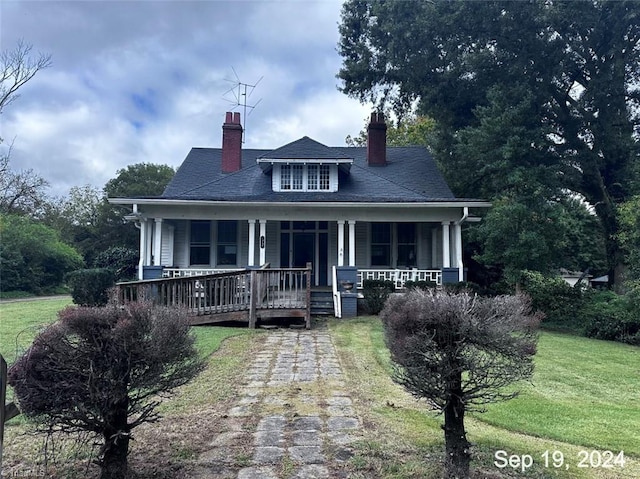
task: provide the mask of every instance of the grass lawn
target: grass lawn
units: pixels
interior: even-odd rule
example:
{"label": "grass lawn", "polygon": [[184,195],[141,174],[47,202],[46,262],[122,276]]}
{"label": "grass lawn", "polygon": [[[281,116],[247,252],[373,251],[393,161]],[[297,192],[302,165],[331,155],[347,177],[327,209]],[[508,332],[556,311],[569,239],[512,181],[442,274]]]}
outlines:
{"label": "grass lawn", "polygon": [[[521,383],[521,396],[509,402],[492,405],[486,413],[469,415],[466,423],[469,440],[474,444],[475,479],[546,478],[632,479],[640,476],[640,348],[554,333],[545,332],[541,335],[533,384]],[[416,400],[391,381],[389,374],[391,366],[381,323],[377,318],[361,317],[353,320],[330,320],[329,326],[346,378],[346,386],[362,419],[366,437],[356,444],[354,456],[347,463],[348,479],[435,479],[441,477],[443,449],[442,417],[429,410],[424,402]],[[197,457],[220,429],[237,394],[239,379],[267,333],[245,329],[203,326],[194,328],[200,353],[209,357],[209,366],[198,378],[181,388],[175,396],[160,405],[160,411],[165,418],[158,424],[140,426],[130,456],[135,470],[144,471],[140,478],[155,477],[164,478],[189,477],[189,462]],[[55,299],[0,304],[0,351],[10,364],[29,345],[40,325],[54,321],[57,312],[71,301]],[[37,464],[42,441],[24,433],[29,429],[19,416],[8,424],[5,439],[5,465]],[[627,461],[624,468],[578,467],[581,451],[624,451]],[[494,463],[497,450],[505,450],[508,454],[531,455],[536,463],[526,472],[510,468],[498,469]],[[560,451],[564,457],[563,468],[553,468],[552,451]],[[549,467],[545,467],[542,454],[549,450]],[[68,477],[68,465],[56,477]],[[252,445],[248,444],[246,457],[250,458]]]}
{"label": "grass lawn", "polygon": [[[471,415],[466,422],[469,440],[474,444],[474,467],[479,477],[574,478],[640,478],[640,409],[637,404],[640,397],[640,348],[553,333],[543,332],[540,340],[533,385],[522,383],[522,395],[513,401],[492,405],[487,413]],[[359,444],[352,477],[417,478],[438,477],[443,448],[442,417],[428,410],[424,402],[411,397],[389,379],[390,364],[380,321],[376,318],[359,318],[355,320],[331,322],[331,327],[348,380],[372,439]],[[581,457],[594,450],[625,451],[626,463],[624,468],[578,467]],[[503,449],[510,454],[531,454],[535,465],[525,473],[508,467],[500,469],[495,466],[495,452]],[[551,453],[559,450],[564,456],[563,468],[554,469]],[[545,467],[542,454],[549,450],[549,467]]]}
{"label": "grass lawn", "polygon": [[13,363],[19,355],[23,353],[31,343],[39,330],[45,325],[54,322],[57,318],[57,313],[65,307],[72,304],[71,297],[62,297],[53,299],[31,300],[0,303],[0,352],[9,365]]}

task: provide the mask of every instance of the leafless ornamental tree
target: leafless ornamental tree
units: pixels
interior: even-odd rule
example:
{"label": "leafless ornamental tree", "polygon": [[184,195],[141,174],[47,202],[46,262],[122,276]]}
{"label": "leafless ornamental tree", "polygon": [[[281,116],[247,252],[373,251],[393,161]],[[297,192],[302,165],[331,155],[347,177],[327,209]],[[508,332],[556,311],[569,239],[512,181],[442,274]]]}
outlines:
{"label": "leafless ornamental tree", "polygon": [[[11,145],[5,153],[0,154],[0,213],[7,213],[21,212],[32,213],[39,208],[44,199],[44,189],[49,185],[46,181],[31,169],[14,172],[10,167]],[[13,50],[5,50],[0,53],[0,116],[3,112],[5,107],[14,101],[19,97],[18,90],[34,77],[38,71],[51,66],[51,56],[39,52],[36,57],[32,51],[32,46],[21,40]],[[4,140],[0,138],[0,145]]]}
{"label": "leafless ornamental tree", "polygon": [[395,364],[394,379],[416,397],[425,399],[435,408],[444,414],[444,428],[446,455],[444,475],[449,479],[467,479],[470,473],[471,446],[467,439],[464,423],[465,412],[482,411],[483,405],[516,397],[517,392],[504,392],[504,387],[518,380],[530,378],[533,372],[533,357],[536,351],[538,326],[541,319],[540,315],[531,313],[528,299],[523,296],[501,296],[493,298],[484,298],[465,293],[456,294],[436,291],[424,291],[415,289],[401,296],[391,297],[380,314],[385,328],[385,338]]}
{"label": "leafless ornamental tree", "polygon": [[9,380],[22,413],[35,419],[37,424],[46,432],[57,431],[72,434],[89,432],[96,435],[102,445],[98,457],[102,479],[123,479],[127,474],[127,459],[131,430],[143,423],[156,421],[159,417],[155,409],[159,402],[159,398],[196,376],[204,365],[194,345],[194,338],[189,329],[185,311],[137,303],[122,307],[89,308],[85,307],[67,308],[60,313],[59,320],[37,336],[32,345],[9,369]]}

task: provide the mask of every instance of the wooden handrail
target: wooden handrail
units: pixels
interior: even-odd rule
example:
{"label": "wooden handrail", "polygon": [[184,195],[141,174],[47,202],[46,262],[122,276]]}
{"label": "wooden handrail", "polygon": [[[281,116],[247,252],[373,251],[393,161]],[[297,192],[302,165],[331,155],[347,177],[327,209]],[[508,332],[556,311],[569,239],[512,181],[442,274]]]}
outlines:
{"label": "wooden handrail", "polygon": [[163,305],[187,307],[191,314],[201,315],[247,311],[250,326],[255,327],[259,311],[271,310],[305,311],[305,318],[308,328],[310,324],[311,263],[305,268],[269,268],[267,264],[258,269],[251,269],[206,275],[167,278],[117,283],[119,304],[146,299]]}

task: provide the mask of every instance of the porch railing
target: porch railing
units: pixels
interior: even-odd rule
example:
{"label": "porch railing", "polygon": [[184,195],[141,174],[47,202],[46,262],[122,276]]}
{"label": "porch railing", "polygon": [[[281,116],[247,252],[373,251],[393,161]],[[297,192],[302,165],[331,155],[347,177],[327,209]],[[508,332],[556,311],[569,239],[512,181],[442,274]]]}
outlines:
{"label": "porch railing", "polygon": [[[283,311],[283,316],[291,315],[304,316],[308,327],[310,326],[310,310],[311,264],[304,268],[287,268],[233,271],[206,275],[182,276],[122,283],[118,283],[118,298],[121,304],[146,299],[162,305],[186,307],[192,315],[201,316],[228,313],[248,313],[249,325],[254,328],[258,316],[273,317]],[[239,318],[247,314],[238,314]]]}
{"label": "porch railing", "polygon": [[393,282],[395,289],[403,289],[406,281],[427,281],[435,283],[439,285],[442,283],[442,274],[440,270],[401,269],[358,269],[357,275],[358,279],[357,288],[362,289],[364,280],[387,280]]}
{"label": "porch railing", "polygon": [[176,268],[164,267],[162,271],[162,278],[171,278],[184,277],[199,276],[226,273],[240,271],[245,271],[241,268],[227,269],[213,268]]}

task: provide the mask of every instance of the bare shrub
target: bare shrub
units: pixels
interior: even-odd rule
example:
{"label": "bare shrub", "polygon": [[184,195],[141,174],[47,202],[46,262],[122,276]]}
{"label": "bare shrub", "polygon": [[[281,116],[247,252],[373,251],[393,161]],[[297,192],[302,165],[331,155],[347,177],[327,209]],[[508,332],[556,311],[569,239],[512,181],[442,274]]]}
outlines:
{"label": "bare shrub", "polygon": [[467,411],[481,411],[484,404],[514,398],[518,393],[502,389],[515,381],[530,378],[533,372],[533,357],[536,351],[537,331],[541,316],[530,312],[529,298],[522,296],[501,296],[490,298],[478,297],[466,292],[455,294],[450,292],[414,289],[403,295],[390,298],[380,315],[385,328],[385,338],[395,364],[394,379],[416,397],[423,398],[444,414],[444,430],[446,450],[445,478],[468,478],[470,468],[470,444],[467,440],[464,424],[464,416]]}
{"label": "bare shrub", "polygon": [[155,409],[161,397],[195,377],[205,367],[195,347],[195,339],[189,328],[185,310],[153,306],[149,303],[131,303],[124,307],[110,306],[102,308],[70,307],[60,312],[58,321],[47,328],[37,336],[29,349],[14,363],[9,372],[9,383],[13,386],[18,404],[23,414],[33,418],[40,429],[48,433],[80,434],[87,431],[98,437],[101,445],[97,458],[103,479],[122,478],[126,476],[128,448],[132,429],[146,422],[155,422],[159,417]]}

